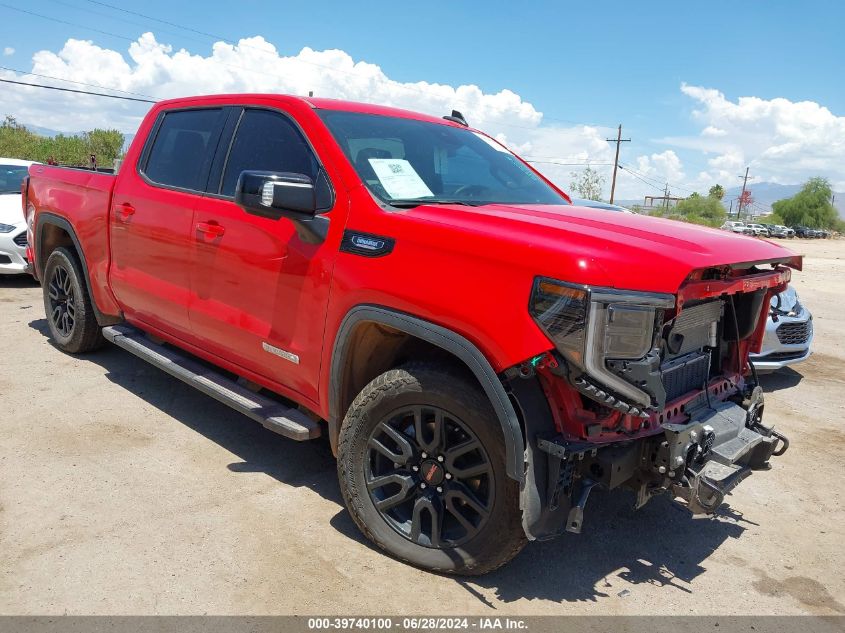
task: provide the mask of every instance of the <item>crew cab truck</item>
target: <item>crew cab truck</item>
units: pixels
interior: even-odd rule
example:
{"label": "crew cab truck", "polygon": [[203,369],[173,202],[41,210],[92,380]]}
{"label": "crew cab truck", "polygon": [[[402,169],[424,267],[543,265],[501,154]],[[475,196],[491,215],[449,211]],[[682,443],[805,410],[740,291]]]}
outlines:
{"label": "crew cab truck", "polygon": [[50,335],[59,350],[88,354],[108,340],[287,437],[302,441],[326,435],[337,457],[339,482],[349,513],[364,534],[387,553],[425,569],[477,575],[506,564],[528,541],[581,530],[588,494],[595,485],[633,490],[638,506],[665,492],[696,513],[712,513],[736,483],[787,449],[786,439],[763,421],[763,396],[746,358],[760,347],[771,296],[784,289],[802,259],[773,243],[668,220],[572,206],[562,191],[495,140],[469,127],[459,112],[443,118],[358,103],[277,95],[222,95],[160,101],[147,114],[117,175],[39,165],[31,167],[23,194],[32,272],[42,284]]}

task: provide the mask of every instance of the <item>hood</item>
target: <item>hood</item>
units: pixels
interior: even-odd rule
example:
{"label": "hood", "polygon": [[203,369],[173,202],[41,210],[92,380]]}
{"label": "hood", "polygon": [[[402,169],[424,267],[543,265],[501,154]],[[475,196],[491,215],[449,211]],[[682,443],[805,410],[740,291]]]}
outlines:
{"label": "hood", "polygon": [[11,194],[0,194],[0,223],[5,224],[13,225],[24,222],[24,215],[23,217],[21,194],[17,193]]}
{"label": "hood", "polygon": [[769,262],[776,261],[800,269],[801,258],[778,244],[757,238],[673,220],[576,206],[526,205],[496,205],[474,207],[459,205],[422,205],[411,210],[409,215],[418,219],[447,224],[453,229],[462,228],[476,236],[486,236],[496,242],[486,244],[504,257],[519,257],[522,265],[528,257],[537,274],[553,276],[570,282],[656,292],[675,292],[694,270],[717,266]]}

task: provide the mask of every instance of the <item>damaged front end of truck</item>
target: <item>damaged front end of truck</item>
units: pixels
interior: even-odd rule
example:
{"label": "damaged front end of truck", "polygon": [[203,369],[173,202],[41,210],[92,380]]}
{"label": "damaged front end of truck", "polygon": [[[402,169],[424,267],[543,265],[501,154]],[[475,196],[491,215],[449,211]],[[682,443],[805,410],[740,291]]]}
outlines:
{"label": "damaged front end of truck", "polygon": [[553,343],[555,348],[504,372],[503,378],[526,427],[526,471],[522,491],[523,524],[531,539],[548,539],[564,531],[581,532],[588,495],[595,486],[633,490],[637,509],[655,495],[667,493],[694,513],[714,513],[727,494],[753,471],[767,469],[770,457],[782,455],[790,445],[785,437],[763,422],[763,394],[747,354],[760,350],[770,298],[788,285],[792,268],[801,269],[801,257],[714,267],[693,271],[675,294],[639,292],[575,285],[544,277],[535,279],[529,309],[534,320]]}

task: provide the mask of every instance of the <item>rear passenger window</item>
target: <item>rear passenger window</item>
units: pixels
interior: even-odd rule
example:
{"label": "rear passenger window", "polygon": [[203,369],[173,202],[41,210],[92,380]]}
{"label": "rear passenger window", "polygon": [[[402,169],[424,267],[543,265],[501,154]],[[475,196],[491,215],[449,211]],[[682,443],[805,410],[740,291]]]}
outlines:
{"label": "rear passenger window", "polygon": [[223,109],[186,110],[166,113],[151,148],[144,172],[147,177],[155,183],[198,191],[204,190],[208,167],[217,144],[217,135],[223,114]]}
{"label": "rear passenger window", "polygon": [[233,197],[237,181],[242,171],[249,170],[258,170],[304,174],[316,180],[318,164],[313,154],[298,130],[285,116],[273,111],[248,109],[244,111],[238,126],[223,175],[221,193]]}

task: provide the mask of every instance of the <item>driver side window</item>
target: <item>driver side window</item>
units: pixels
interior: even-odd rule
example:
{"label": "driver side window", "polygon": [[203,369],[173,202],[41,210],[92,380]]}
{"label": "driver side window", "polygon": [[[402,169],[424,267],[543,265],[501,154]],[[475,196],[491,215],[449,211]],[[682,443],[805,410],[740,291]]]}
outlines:
{"label": "driver side window", "polygon": [[256,170],[297,173],[306,175],[316,182],[319,168],[316,158],[298,130],[286,117],[279,113],[267,110],[247,109],[243,113],[237,127],[223,174],[221,192],[224,196],[233,196],[238,178],[244,170]]}

